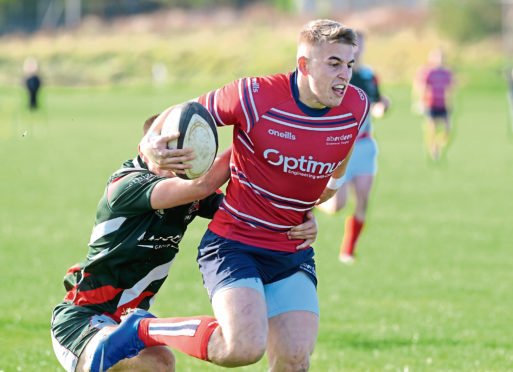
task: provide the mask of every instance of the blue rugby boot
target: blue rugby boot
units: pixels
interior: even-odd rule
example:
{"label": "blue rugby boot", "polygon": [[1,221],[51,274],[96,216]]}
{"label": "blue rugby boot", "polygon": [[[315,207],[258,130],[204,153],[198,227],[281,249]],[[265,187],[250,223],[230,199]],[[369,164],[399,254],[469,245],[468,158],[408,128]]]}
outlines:
{"label": "blue rugby boot", "polygon": [[138,329],[140,321],[145,318],[154,318],[155,316],[145,310],[139,309],[135,309],[128,314],[121,322],[117,329],[99,343],[93,357],[90,372],[102,372],[106,371],[121,360],[127,358],[135,357],[140,351],[146,347],[140,339],[138,335]]}

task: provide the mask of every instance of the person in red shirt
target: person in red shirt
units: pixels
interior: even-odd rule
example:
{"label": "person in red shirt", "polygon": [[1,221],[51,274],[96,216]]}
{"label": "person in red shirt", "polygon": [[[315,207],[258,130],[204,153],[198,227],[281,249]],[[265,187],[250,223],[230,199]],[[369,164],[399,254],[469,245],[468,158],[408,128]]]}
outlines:
{"label": "person in red shirt", "polygon": [[440,158],[443,150],[449,142],[451,129],[450,112],[449,102],[454,83],[452,71],[445,66],[444,55],[441,49],[434,49],[430,51],[427,64],[419,69],[416,75],[414,86],[414,93],[417,94],[420,108],[427,118],[427,128],[426,143],[430,154],[433,160],[438,161]]}
{"label": "person in red shirt", "polygon": [[[196,328],[188,353],[222,366],[235,367],[256,363],[267,352],[270,371],[308,371],[318,332],[319,308],[316,287],[317,283],[313,248],[301,246],[302,240],[289,239],[288,232],[291,227],[302,223],[315,205],[332,197],[341,186],[344,173],[356,139],[369,111],[369,100],[364,91],[349,84],[355,59],[356,34],[352,29],[332,20],[316,20],[305,24],[299,36],[295,71],[270,76],[241,78],[197,98],[212,114],[218,126],[232,126],[233,136],[230,169],[231,173],[225,196],[213,218],[198,248],[198,261],[217,322]],[[140,144],[141,152],[162,169],[175,161],[165,148],[168,138],[159,135],[162,121],[155,123]],[[143,314],[129,320],[137,336],[131,346],[143,348],[148,345],[166,345],[169,340],[168,326],[149,328]],[[123,349],[124,345],[108,350],[108,340],[106,353],[112,355]],[[95,354],[95,360],[104,357],[101,350]],[[202,350],[194,355],[192,350]]]}

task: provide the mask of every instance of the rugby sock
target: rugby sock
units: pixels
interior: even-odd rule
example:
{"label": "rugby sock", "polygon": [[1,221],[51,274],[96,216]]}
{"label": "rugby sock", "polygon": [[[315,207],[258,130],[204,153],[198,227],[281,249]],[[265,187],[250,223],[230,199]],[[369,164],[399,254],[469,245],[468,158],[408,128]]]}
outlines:
{"label": "rugby sock", "polygon": [[198,316],[195,317],[157,318],[150,318],[142,319],[139,325],[138,335],[147,347],[159,345],[165,345],[202,360],[208,360],[207,352],[209,339],[214,331],[219,325],[215,318],[208,316]]}
{"label": "rugby sock", "polygon": [[357,219],[353,216],[351,216],[346,219],[345,230],[342,242],[340,251],[340,255],[353,255],[355,247],[357,241],[364,224],[364,222]]}

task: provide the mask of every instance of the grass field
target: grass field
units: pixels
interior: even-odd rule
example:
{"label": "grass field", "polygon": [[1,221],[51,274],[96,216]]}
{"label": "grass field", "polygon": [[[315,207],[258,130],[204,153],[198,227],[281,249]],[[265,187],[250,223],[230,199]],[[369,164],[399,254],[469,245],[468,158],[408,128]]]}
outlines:
{"label": "grass field", "polygon": [[[321,310],[320,333],[310,368],[312,372],[345,371],[513,371],[513,196],[513,137],[509,129],[505,93],[496,82],[491,88],[463,87],[456,100],[455,133],[446,159],[437,165],[428,161],[422,147],[421,118],[411,115],[408,86],[386,87],[394,106],[387,117],[375,123],[375,131],[380,147],[379,170],[372,196],[367,227],[359,242],[357,263],[350,267],[336,261],[344,220],[352,205],[334,217],[317,212],[320,232],[315,245]],[[144,119],[172,104],[194,96],[213,86],[190,87],[176,86],[171,90],[151,88],[82,89],[48,88],[43,98],[44,108],[40,113],[30,114],[21,108],[22,92],[12,88],[0,88],[0,155],[3,160],[0,219],[0,371],[62,371],[52,351],[49,324],[52,309],[64,296],[62,277],[66,270],[85,255],[97,204],[108,176],[125,160],[135,155]],[[212,313],[195,260],[195,248],[206,226],[206,221],[196,220],[182,243],[181,252],[152,309],[159,316],[180,316]],[[217,371],[221,369],[177,353],[177,371]],[[264,360],[240,371],[265,371],[267,366]],[[221,131],[225,145],[230,137],[228,131]]]}

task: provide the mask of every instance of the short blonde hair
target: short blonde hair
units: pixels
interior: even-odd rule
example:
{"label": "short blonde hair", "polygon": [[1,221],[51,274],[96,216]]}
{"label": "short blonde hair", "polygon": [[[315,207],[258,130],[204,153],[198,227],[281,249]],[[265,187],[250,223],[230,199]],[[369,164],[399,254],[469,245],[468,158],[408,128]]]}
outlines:
{"label": "short blonde hair", "polygon": [[356,46],[357,44],[357,35],[354,30],[345,26],[338,22],[325,19],[312,20],[304,26],[300,32],[298,42],[299,44],[306,43],[310,45],[315,45],[325,43],[341,43]]}

